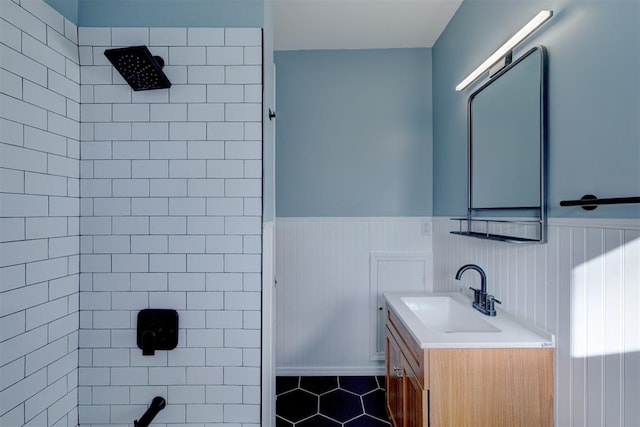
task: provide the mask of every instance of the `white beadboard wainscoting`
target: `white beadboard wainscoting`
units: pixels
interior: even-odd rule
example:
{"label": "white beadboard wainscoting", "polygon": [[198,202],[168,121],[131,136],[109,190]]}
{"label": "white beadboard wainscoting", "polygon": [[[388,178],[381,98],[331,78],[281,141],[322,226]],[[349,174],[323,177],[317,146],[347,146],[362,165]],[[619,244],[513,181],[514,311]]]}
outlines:
{"label": "white beadboard wainscoting", "polygon": [[[276,363],[278,375],[335,375],[382,374],[383,362],[375,355],[376,337],[376,301],[372,292],[372,261],[405,260],[411,267],[416,260],[425,266],[411,270],[427,272],[420,278],[422,290],[430,290],[432,241],[431,232],[431,219],[424,217],[394,218],[277,218],[276,223]],[[396,291],[408,290],[405,284],[398,283]],[[394,268],[386,268],[385,276],[392,272]]]}
{"label": "white beadboard wainscoting", "polygon": [[489,291],[504,303],[500,307],[556,335],[557,343],[555,365],[555,417],[557,426],[640,426],[640,289],[640,219],[549,219],[547,244],[512,244],[469,238],[448,234],[459,226],[457,222],[444,218],[433,218],[434,286],[436,291],[456,291],[478,283],[478,274],[466,273],[460,282],[453,277],[459,267],[468,263],[478,264],[486,271]]}
{"label": "white beadboard wainscoting", "polygon": [[275,241],[274,237],[275,225],[273,221],[263,222],[262,229],[262,326],[263,331],[262,338],[261,396],[261,427],[271,427],[274,423],[276,418],[275,403],[276,398],[275,371],[275,275]]}

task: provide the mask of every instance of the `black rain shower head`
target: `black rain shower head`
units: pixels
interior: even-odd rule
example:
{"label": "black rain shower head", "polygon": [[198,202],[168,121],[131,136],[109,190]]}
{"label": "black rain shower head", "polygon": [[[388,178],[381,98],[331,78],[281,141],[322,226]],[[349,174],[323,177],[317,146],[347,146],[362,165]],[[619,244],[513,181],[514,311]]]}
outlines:
{"label": "black rain shower head", "polygon": [[127,82],[135,91],[170,88],[171,83],[162,70],[164,66],[164,61],[161,57],[152,55],[146,46],[134,46],[132,47],[109,49],[105,50],[104,54]]}

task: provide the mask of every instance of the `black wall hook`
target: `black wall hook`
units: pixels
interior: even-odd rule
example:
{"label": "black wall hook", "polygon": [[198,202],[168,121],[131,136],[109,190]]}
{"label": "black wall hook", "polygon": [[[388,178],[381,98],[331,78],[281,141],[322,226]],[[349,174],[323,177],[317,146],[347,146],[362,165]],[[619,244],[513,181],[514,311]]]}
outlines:
{"label": "black wall hook", "polygon": [[276,112],[270,108],[268,110],[268,115],[270,120],[274,120],[272,119],[276,118]]}

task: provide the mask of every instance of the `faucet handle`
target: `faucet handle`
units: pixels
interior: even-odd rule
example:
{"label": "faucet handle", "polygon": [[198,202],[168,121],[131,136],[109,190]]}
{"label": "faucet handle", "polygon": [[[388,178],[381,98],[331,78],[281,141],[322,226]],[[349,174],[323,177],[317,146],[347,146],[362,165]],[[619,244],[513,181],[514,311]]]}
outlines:
{"label": "faucet handle", "polygon": [[496,299],[493,295],[488,295],[487,298],[487,302],[502,304],[502,302],[501,301]]}
{"label": "faucet handle", "polygon": [[494,303],[502,304],[501,303],[501,301],[496,299],[493,295],[488,295],[486,299],[486,310],[488,311],[490,316],[495,316],[495,308]]}

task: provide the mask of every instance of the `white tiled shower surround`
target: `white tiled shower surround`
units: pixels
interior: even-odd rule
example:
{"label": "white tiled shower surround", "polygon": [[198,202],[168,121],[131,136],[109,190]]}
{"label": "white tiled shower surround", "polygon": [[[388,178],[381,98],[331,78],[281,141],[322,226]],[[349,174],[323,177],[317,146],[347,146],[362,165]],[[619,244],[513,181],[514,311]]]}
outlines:
{"label": "white tiled shower surround", "polygon": [[0,411],[0,426],[69,426],[77,424],[79,284],[79,241],[80,69],[78,56],[76,27],[40,0],[25,0],[18,2],[2,0],[0,4],[0,201]]}
{"label": "white tiled shower surround", "polygon": [[[159,425],[258,425],[260,421],[261,267],[261,155],[262,34],[260,29],[156,28],[83,28],[78,29],[81,66],[81,234],[79,408],[81,425],[128,426],[141,415],[156,394],[166,398],[167,406],[153,422]],[[144,45],[165,60],[165,71],[173,85],[169,90],[133,92],[103,55],[105,48]],[[136,346],[136,315],[141,308],[172,308],[180,315],[179,346],[173,351],[157,351],[155,356],[144,356]]]}
{"label": "white tiled shower surround", "polygon": [[[3,241],[1,247],[0,426],[55,426],[95,425],[130,426],[142,414],[155,394],[167,398],[168,405],[153,422],[158,425],[250,426],[260,423],[260,331],[262,38],[260,28],[77,28],[40,0],[0,1],[0,117],[0,193]],[[173,84],[172,89],[134,93],[102,55],[106,47],[144,44],[167,62],[165,70]],[[177,309],[180,316],[179,348],[144,358],[135,344],[136,312],[148,307]]]}

